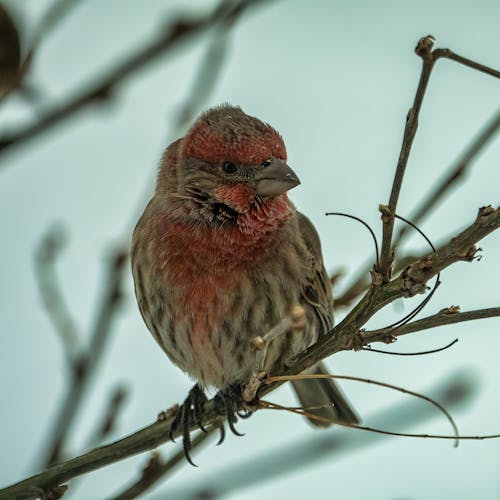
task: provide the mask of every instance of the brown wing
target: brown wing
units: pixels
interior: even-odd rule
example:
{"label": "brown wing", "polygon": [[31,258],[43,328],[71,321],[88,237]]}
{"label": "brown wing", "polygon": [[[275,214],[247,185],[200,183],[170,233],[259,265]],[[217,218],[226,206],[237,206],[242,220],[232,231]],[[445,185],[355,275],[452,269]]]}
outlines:
{"label": "brown wing", "polygon": [[324,267],[320,240],[317,232],[313,225],[308,218],[299,212],[297,212],[298,224],[305,243],[311,255],[311,266],[310,273],[303,286],[303,290],[302,295],[306,303],[311,306],[320,324],[319,334],[323,335],[327,333],[332,329],[334,324],[333,311],[333,298],[331,290],[331,285],[328,276]]}
{"label": "brown wing", "polygon": [[[319,237],[312,223],[301,213],[297,211],[298,223],[305,243],[311,255],[311,267],[310,272],[303,286],[302,296],[304,300],[306,308],[313,312],[319,326],[318,336],[328,334],[334,326],[333,311],[333,299],[330,282],[323,263],[321,246]],[[340,389],[332,379],[302,380],[297,380],[292,382],[302,407],[309,408],[309,413],[331,420],[339,420],[349,423],[358,423],[359,419]],[[307,371],[310,373],[329,374],[323,363],[319,364]],[[329,425],[323,420],[310,419],[311,424],[318,426]]]}

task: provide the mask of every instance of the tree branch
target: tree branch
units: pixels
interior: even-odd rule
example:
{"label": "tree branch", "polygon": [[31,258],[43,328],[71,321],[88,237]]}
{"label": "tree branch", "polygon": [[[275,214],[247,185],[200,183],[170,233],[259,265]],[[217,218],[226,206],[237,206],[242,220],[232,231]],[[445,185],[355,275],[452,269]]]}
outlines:
{"label": "tree branch", "polygon": [[399,298],[407,298],[426,291],[426,283],[439,272],[458,261],[473,261],[478,250],[474,245],[486,236],[500,227],[500,208],[482,207],[474,222],[449,242],[406,268],[400,275],[384,285],[371,287],[360,301],[346,317],[327,335],[322,337],[302,355],[294,365],[283,374],[292,375],[300,373],[325,358],[339,351],[360,348],[363,344],[363,340],[359,333],[364,324],[382,308]]}
{"label": "tree branch", "polygon": [[382,214],[383,228],[383,236],[380,260],[380,267],[376,270],[380,275],[383,284],[390,279],[393,256],[391,246],[394,223],[394,217],[405,172],[414,138],[418,127],[418,118],[429,79],[436,59],[432,55],[432,49],[435,39],[430,35],[419,40],[415,51],[418,56],[422,58],[422,68],[419,82],[413,104],[408,113],[403,137],[403,141],[397,165],[392,187],[388,206],[381,205],[380,210]]}
{"label": "tree branch", "polygon": [[[470,60],[456,54],[449,49],[438,49],[432,50],[435,39],[429,35],[419,40],[415,51],[422,59],[423,64],[419,83],[412,108],[408,112],[401,151],[398,162],[388,205],[383,205],[379,207],[382,214],[383,228],[383,237],[380,261],[380,269],[376,270],[379,275],[377,282],[385,283],[391,278],[391,269],[393,258],[393,249],[392,240],[394,225],[394,217],[405,171],[413,142],[418,126],[418,117],[429,79],[435,62],[441,58],[448,58],[466,66],[499,78],[500,72],[496,70]],[[486,139],[480,139],[477,149],[469,151],[473,158],[489,139],[488,135],[490,132],[488,127],[486,131]],[[498,127],[494,120],[491,135],[495,132]]]}
{"label": "tree branch", "polygon": [[397,337],[415,332],[463,322],[496,317],[500,317],[500,307],[488,308],[464,312],[460,312],[454,307],[442,310],[433,315],[406,324],[395,328],[386,328],[375,330],[361,332],[361,339],[365,345],[375,342],[381,342],[390,343]]}

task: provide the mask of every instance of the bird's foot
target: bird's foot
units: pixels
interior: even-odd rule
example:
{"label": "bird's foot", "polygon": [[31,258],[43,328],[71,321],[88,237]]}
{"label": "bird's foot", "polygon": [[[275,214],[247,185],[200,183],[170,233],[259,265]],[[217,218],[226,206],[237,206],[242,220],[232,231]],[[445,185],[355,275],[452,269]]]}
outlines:
{"label": "bird's foot", "polygon": [[[192,424],[196,424],[203,432],[208,432],[204,426],[202,419],[203,407],[207,399],[205,395],[197,384],[190,391],[185,401],[177,410],[169,432],[170,439],[175,442],[174,435],[177,431],[181,430],[184,454],[187,460],[191,465],[196,466],[190,457],[191,445],[190,431]],[[215,409],[220,416],[226,418],[230,429],[236,436],[244,436],[234,427],[239,418],[245,419],[250,417],[253,411],[250,403],[244,403],[245,409],[240,411],[239,409],[243,403],[241,385],[233,385],[225,389],[218,392],[214,399]],[[220,438],[217,445],[221,444],[225,438],[225,429],[223,423],[219,424]]]}
{"label": "bird's foot", "polygon": [[[243,419],[249,418],[253,412],[249,405],[244,405],[247,407],[244,411],[238,409],[244,402],[242,395],[242,387],[238,384],[234,384],[225,389],[218,392],[215,397],[214,400],[216,411],[227,419],[228,425],[231,432],[237,436],[244,436],[244,434],[238,432],[235,426],[239,417]],[[217,445],[220,445],[224,441],[225,435],[225,430],[223,424],[219,428],[221,435]]]}
{"label": "bird's foot", "polygon": [[200,387],[196,384],[190,391],[187,397],[176,413],[169,432],[169,438],[175,443],[174,434],[177,430],[181,430],[182,434],[182,439],[184,454],[187,460],[191,465],[196,466],[190,457],[191,445],[190,432],[191,424],[195,423],[205,434],[207,431],[202,422],[202,414],[203,406],[207,399]]}

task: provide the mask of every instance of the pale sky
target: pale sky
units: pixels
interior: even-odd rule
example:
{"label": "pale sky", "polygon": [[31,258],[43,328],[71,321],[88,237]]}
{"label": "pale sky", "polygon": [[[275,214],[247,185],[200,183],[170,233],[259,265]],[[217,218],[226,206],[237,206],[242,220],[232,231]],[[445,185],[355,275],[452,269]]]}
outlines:
{"label": "pale sky", "polygon": [[[433,33],[439,45],[493,67],[500,67],[500,4],[496,1],[314,1],[284,0],[263,2],[236,25],[226,66],[206,106],[227,101],[277,127],[287,143],[289,162],[303,183],[290,194],[297,207],[311,218],[320,233],[329,270],[342,266],[352,273],[373,253],[368,234],[355,223],[323,216],[326,211],[348,212],[364,218],[381,234],[377,204],[387,202],[399,150],[406,113],[413,100],[421,63],[412,51],[419,37]],[[7,485],[32,473],[67,385],[65,362],[59,341],[41,305],[33,273],[33,253],[48,226],[58,221],[68,227],[69,241],[58,266],[65,295],[83,337],[87,339],[102,282],[103,259],[129,229],[165,146],[172,137],[172,118],[186,96],[209,39],[203,37],[151,65],[125,83],[108,107],[90,108],[43,137],[0,158],[0,312],[0,392],[3,404],[0,414],[0,485]],[[328,456],[310,466],[231,494],[225,498],[242,500],[282,498],[351,499],[496,499],[500,496],[500,441],[463,442],[457,450],[450,442],[389,437],[381,444],[338,457]],[[183,7],[206,10],[214,1],[178,1],[89,0],[82,2],[40,48],[31,80],[45,96],[41,108],[63,99],[135,47],[147,42]],[[445,352],[422,357],[401,358],[362,352],[340,353],[327,361],[333,372],[377,379],[415,390],[427,390],[452,373],[468,370],[478,379],[479,392],[467,407],[454,414],[462,434],[500,433],[498,318],[406,336],[390,348],[404,352],[431,349],[459,337],[459,343]],[[185,398],[192,382],[165,357],[148,332],[137,309],[129,274],[124,306],[91,393],[72,433],[73,454],[80,454],[114,384],[123,380],[132,390],[112,438],[119,439],[154,421],[158,412]],[[439,61],[432,75],[401,196],[398,212],[406,217],[500,105],[500,81],[445,60]],[[295,415],[260,412],[240,425],[244,438],[229,436],[222,447],[210,445],[195,457],[199,467],[184,466],[165,484],[161,484],[143,498],[161,498],[162,493],[224,473],[226,467],[318,434]],[[480,205],[499,205],[500,143],[498,139],[482,152],[466,179],[422,226],[430,238],[438,242],[473,221]],[[500,233],[481,241],[483,260],[472,264],[460,263],[442,274],[442,284],[424,315],[454,304],[466,310],[500,305]],[[74,499],[105,498],[135,479],[148,458],[144,454],[85,476],[74,488]],[[371,416],[405,400],[406,396],[359,384],[341,384],[367,425]],[[34,115],[22,101],[13,98],[0,114],[3,131]],[[27,30],[32,30],[48,1],[12,1]],[[372,319],[370,326],[382,326],[399,318],[409,305],[397,304]],[[449,434],[448,423],[436,413],[435,419],[407,431]],[[274,401],[293,403],[289,387],[273,394]],[[414,236],[408,246],[419,251],[425,246]],[[166,456],[175,448],[169,443],[160,449]]]}

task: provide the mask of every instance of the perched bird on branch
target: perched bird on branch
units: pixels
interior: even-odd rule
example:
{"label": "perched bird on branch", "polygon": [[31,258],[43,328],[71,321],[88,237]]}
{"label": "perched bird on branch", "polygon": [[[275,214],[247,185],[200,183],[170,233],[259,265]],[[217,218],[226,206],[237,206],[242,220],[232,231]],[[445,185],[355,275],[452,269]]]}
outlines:
{"label": "perched bird on branch", "polygon": [[[289,331],[271,341],[266,352],[263,368],[266,374],[276,374],[291,364],[298,355],[333,328],[333,302],[330,283],[324,268],[319,237],[311,222],[290,203],[287,192],[301,182],[288,164],[285,144],[279,133],[269,125],[233,106],[222,104],[203,113],[184,137],[172,143],[163,154],[154,196],[147,206],[135,229],[132,242],[132,265],[136,295],[141,313],[149,330],[170,359],[197,382],[175,419],[172,432],[177,428],[184,429],[184,448],[189,460],[189,423],[193,419],[199,423],[201,406],[206,399],[203,390],[211,386],[219,389],[218,400],[232,430],[236,421],[234,399],[241,396],[241,387],[246,384],[255,368],[255,350],[249,345],[253,338],[264,335],[297,305],[304,309],[306,324],[302,331]],[[294,380],[293,385],[302,405],[313,415],[349,423],[358,421],[356,416],[332,379]],[[314,371],[325,374],[325,368],[320,363]],[[310,420],[313,424],[325,426],[325,421]]]}

